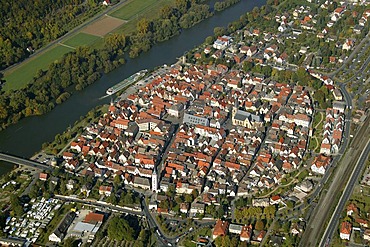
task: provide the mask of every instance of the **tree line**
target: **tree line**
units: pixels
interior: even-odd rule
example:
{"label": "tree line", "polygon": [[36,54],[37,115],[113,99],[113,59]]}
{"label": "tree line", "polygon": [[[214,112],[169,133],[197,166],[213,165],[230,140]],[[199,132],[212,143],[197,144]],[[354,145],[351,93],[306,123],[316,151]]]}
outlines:
{"label": "tree line", "polygon": [[221,11],[241,1],[239,0],[226,0],[224,1],[220,1],[215,3],[214,6],[214,10],[219,12],[220,11]]}
{"label": "tree line", "polygon": [[13,64],[21,61],[30,55],[34,49],[40,48],[50,42],[62,36],[70,30],[83,22],[83,21],[97,13],[102,8],[98,6],[99,0],[91,0],[87,1],[81,0],[36,0],[31,3],[27,0],[12,1],[0,0],[0,20],[3,25],[0,29],[0,69],[3,69]]}
{"label": "tree line", "polygon": [[129,36],[117,33],[108,35],[104,40],[104,45],[101,49],[96,49],[89,47],[79,47],[75,51],[65,54],[60,60],[49,65],[47,70],[39,70],[31,82],[25,88],[0,94],[0,128],[3,129],[24,117],[36,115],[41,115],[53,109],[56,105],[61,103],[68,99],[74,91],[83,89],[97,80],[101,77],[102,73],[107,73],[125,63],[124,55],[127,51],[131,57],[136,57],[142,52],[148,51],[154,44],[168,39],[180,33],[182,28],[188,28],[209,17],[213,14],[210,10],[208,4],[201,4],[202,0],[176,0],[174,5],[164,6],[160,11],[158,18],[149,21],[145,18],[141,19],[137,24],[137,29]]}

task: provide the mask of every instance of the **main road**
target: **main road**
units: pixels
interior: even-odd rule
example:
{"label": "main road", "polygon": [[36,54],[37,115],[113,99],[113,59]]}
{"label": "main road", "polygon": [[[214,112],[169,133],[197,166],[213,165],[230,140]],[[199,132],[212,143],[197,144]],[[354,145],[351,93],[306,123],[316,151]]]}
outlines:
{"label": "main road", "polygon": [[51,170],[54,169],[50,166],[45,164],[38,163],[38,162],[23,158],[17,157],[16,156],[3,153],[0,153],[0,160],[15,164],[27,166],[44,170]]}
{"label": "main road", "polygon": [[352,192],[354,187],[357,182],[366,163],[370,150],[370,140],[368,140],[366,147],[362,152],[354,170],[353,171],[350,178],[340,199],[338,203],[326,229],[321,239],[319,246],[321,247],[325,246],[325,244],[329,243],[337,227],[341,213]]}

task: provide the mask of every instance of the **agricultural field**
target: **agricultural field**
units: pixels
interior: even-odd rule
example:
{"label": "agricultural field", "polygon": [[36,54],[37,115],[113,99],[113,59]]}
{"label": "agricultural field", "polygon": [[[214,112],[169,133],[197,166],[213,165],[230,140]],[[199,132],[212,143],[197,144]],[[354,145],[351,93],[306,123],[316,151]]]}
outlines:
{"label": "agricultural field", "polygon": [[125,20],[129,20],[136,16],[136,15],[140,15],[148,10],[152,9],[153,5],[159,5],[164,6],[160,3],[164,1],[152,0],[140,1],[136,0],[132,0],[126,5],[125,5],[111,14],[111,16],[121,19]]}
{"label": "agricultural field", "polygon": [[124,21],[113,17],[107,16],[106,16],[102,18],[83,29],[83,32],[88,34],[102,37],[109,33],[120,26],[126,22]]}
{"label": "agricultural field", "polygon": [[[73,47],[86,44],[95,48],[101,48],[103,45],[103,39],[101,38],[111,32],[124,33],[128,34],[136,30],[137,21],[141,18],[153,19],[159,11],[164,5],[173,4],[174,0],[149,0],[145,1],[139,0],[130,0],[130,2],[111,14],[114,17],[107,16],[89,25],[80,33],[62,42],[67,46],[58,45],[39,55],[6,72],[4,76],[6,82],[3,87],[4,92],[5,91],[20,89],[29,83],[36,74],[39,69],[47,69],[50,63],[61,58],[65,54],[73,50]],[[122,20],[123,18],[132,19],[129,21]]]}
{"label": "agricultural field", "polygon": [[129,34],[136,30],[137,21],[143,18],[150,20],[154,19],[157,15],[162,7],[166,5],[173,5],[174,1],[172,0],[149,0],[145,1],[145,5],[138,9],[132,8],[132,6],[138,7],[144,3],[142,2],[133,0],[133,1],[114,12],[110,15],[122,19],[130,17],[129,21],[117,29],[116,32],[121,33]]}
{"label": "agricultural field", "polygon": [[87,46],[91,45],[96,42],[96,41],[101,39],[100,37],[85,33],[79,33],[65,41],[63,44],[76,48],[80,46]]}
{"label": "agricultural field", "polygon": [[57,45],[52,48],[44,53],[29,60],[13,70],[7,71],[4,76],[7,83],[4,84],[3,89],[5,91],[20,89],[29,83],[36,74],[38,70],[43,69],[48,69],[49,64],[60,58],[65,54],[73,50],[74,49],[63,46]]}

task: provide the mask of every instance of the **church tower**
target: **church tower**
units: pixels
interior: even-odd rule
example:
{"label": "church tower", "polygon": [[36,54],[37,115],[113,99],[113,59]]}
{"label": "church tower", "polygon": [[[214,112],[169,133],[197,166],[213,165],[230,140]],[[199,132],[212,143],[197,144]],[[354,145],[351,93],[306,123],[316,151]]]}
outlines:
{"label": "church tower", "polygon": [[157,192],[158,180],[157,171],[156,173],[156,168],[154,168],[152,175],[152,190],[153,192]]}

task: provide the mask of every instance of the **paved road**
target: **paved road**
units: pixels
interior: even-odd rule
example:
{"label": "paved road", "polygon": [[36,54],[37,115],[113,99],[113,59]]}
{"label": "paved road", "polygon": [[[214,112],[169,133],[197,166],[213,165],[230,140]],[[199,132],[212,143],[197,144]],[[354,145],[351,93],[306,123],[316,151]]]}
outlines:
{"label": "paved road", "polygon": [[66,201],[75,202],[85,204],[90,206],[101,207],[105,209],[106,209],[117,212],[131,214],[139,216],[143,216],[144,215],[142,211],[140,210],[138,211],[134,210],[130,210],[122,207],[116,206],[110,204],[104,203],[97,201],[93,200],[76,198],[68,196],[56,195],[54,197],[61,200]]}
{"label": "paved road", "polygon": [[[350,148],[343,157],[339,165],[334,172],[332,172],[337,163],[331,164],[331,169],[326,172],[322,182],[318,185],[318,191],[314,191],[318,194],[322,189],[326,179],[330,177],[332,173],[332,181],[326,193],[320,197],[320,199],[316,207],[311,212],[307,226],[299,246],[309,247],[316,246],[319,239],[318,237],[324,229],[323,227],[332,213],[333,203],[341,193],[341,189],[345,186],[351,173],[354,169],[357,160],[360,156],[361,151],[366,147],[366,144],[370,138],[370,132],[367,130],[370,123],[370,119],[369,117],[353,139]],[[342,156],[337,156],[337,159]]]}
{"label": "paved road", "polygon": [[339,219],[347,201],[352,193],[354,187],[357,182],[366,163],[370,150],[370,139],[367,143],[366,148],[362,152],[354,170],[353,171],[350,178],[340,199],[331,218],[322,238],[319,245],[320,247],[325,246],[326,243],[329,243],[333,235],[337,228]]}
{"label": "paved road", "polygon": [[17,157],[15,156],[2,153],[0,153],[0,160],[1,160],[12,163],[14,164],[27,166],[44,170],[51,170],[54,169],[50,166],[33,161],[28,159]]}
{"label": "paved road", "polygon": [[107,9],[100,13],[96,15],[87,21],[82,24],[71,30],[67,33],[59,38],[49,43],[43,47],[37,50],[27,58],[24,60],[18,63],[12,65],[1,71],[3,73],[7,72],[9,70],[19,66],[26,62],[30,59],[44,52],[49,49],[53,46],[72,36],[83,29],[84,28],[100,18],[107,14],[112,12],[123,5],[123,4],[127,2],[127,0],[121,0],[120,2],[113,6],[109,6]]}
{"label": "paved road", "polygon": [[359,45],[358,44],[350,55],[343,63],[338,69],[330,73],[321,73],[323,74],[332,77],[339,73],[340,71],[344,69],[347,64],[347,63],[351,62],[355,55],[358,55],[358,53],[363,45],[367,42],[369,41],[370,36],[370,32],[368,32],[368,33],[362,40]]}

